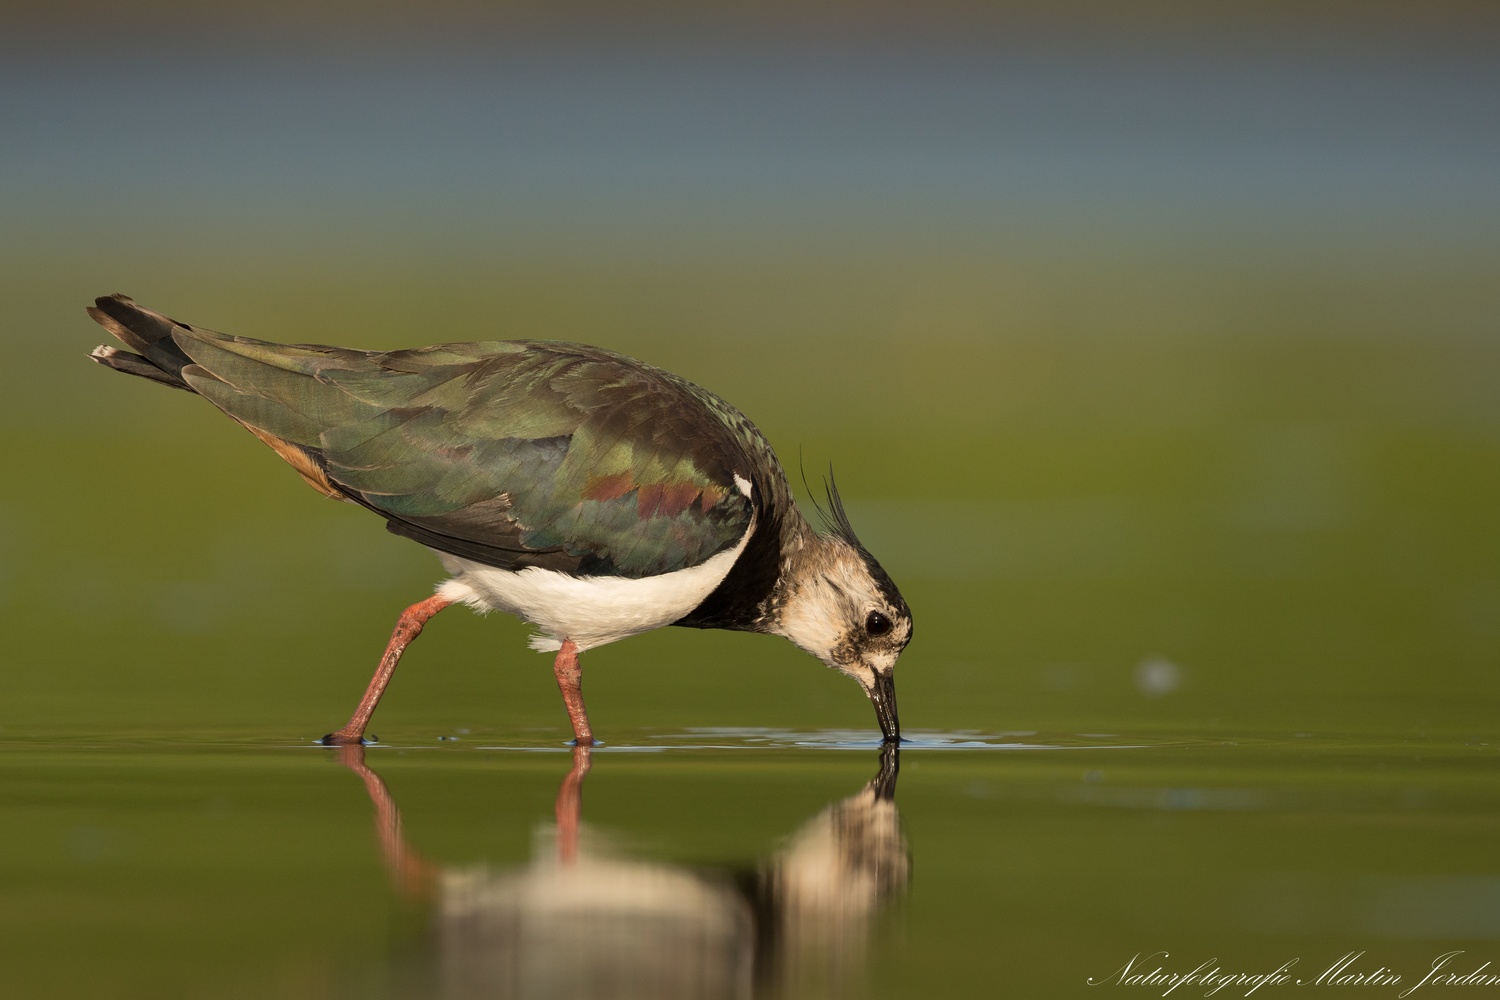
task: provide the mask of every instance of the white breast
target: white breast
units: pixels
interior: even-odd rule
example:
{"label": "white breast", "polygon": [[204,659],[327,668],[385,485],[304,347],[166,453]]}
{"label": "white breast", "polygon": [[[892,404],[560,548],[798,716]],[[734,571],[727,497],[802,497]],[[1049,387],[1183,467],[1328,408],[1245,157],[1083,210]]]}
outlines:
{"label": "white breast", "polygon": [[483,610],[502,610],[537,626],[541,633],[533,637],[530,645],[539,651],[558,650],[564,639],[572,640],[581,651],[670,624],[694,610],[723,580],[744,550],[755,528],[755,518],[734,548],[718,553],[697,566],[653,577],[630,579],[616,577],[576,576],[535,566],[512,572],[433,550],[453,577],[438,588],[439,596]]}

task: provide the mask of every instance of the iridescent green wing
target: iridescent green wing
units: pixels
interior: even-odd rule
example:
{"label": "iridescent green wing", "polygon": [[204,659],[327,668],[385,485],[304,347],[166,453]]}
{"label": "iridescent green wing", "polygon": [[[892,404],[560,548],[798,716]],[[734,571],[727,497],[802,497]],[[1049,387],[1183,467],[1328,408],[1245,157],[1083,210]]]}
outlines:
{"label": "iridescent green wing", "polygon": [[736,475],[748,480],[770,448],[742,415],[720,399],[681,379],[613,352],[577,345],[519,341],[443,345],[383,354],[312,345],[280,345],[183,328],[172,337],[193,363],[182,374],[194,390],[262,436],[292,444],[311,459],[339,493],[386,516],[391,530],[438,549],[504,569],[540,566],[583,574],[640,577],[691,567],[737,543],[751,524],[752,502],[736,485]]}

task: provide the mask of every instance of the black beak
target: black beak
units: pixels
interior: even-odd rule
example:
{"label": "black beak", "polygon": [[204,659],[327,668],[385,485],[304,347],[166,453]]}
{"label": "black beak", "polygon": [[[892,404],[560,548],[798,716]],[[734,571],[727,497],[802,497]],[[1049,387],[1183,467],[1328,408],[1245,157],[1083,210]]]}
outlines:
{"label": "black beak", "polygon": [[873,682],[866,692],[874,706],[883,736],[883,741],[888,744],[900,744],[900,734],[893,671],[880,672],[873,670]]}

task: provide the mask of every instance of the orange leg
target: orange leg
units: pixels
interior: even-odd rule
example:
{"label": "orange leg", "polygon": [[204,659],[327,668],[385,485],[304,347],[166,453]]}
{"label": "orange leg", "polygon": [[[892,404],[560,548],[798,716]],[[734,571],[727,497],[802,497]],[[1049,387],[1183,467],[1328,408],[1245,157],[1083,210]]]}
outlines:
{"label": "orange leg", "polygon": [[571,640],[564,640],[555,660],[554,669],[559,687],[563,696],[575,736],[575,744],[579,746],[592,746],[594,742],[581,691],[581,669],[577,647]]}
{"label": "orange leg", "polygon": [[401,614],[384,654],[357,708],[348,723],[338,731],[325,735],[320,742],[326,745],[350,745],[362,743],[364,731],[390,680],[395,668],[406,648],[420,633],[428,620],[452,602],[442,597],[435,595],[409,607]]}

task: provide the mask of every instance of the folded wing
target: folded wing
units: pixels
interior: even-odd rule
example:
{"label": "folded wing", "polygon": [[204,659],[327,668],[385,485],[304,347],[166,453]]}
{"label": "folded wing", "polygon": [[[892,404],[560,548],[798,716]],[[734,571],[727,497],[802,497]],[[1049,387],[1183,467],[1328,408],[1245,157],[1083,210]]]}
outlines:
{"label": "folded wing", "polygon": [[313,345],[279,345],[177,325],[170,338],[191,363],[180,370],[187,385],[277,449],[314,485],[383,514],[392,531],[446,552],[506,569],[539,566],[578,574],[641,577],[692,567],[737,543],[751,522],[752,500],[735,485],[749,465],[739,412],[683,379],[612,352],[580,345],[524,341],[451,344],[381,354]]}

